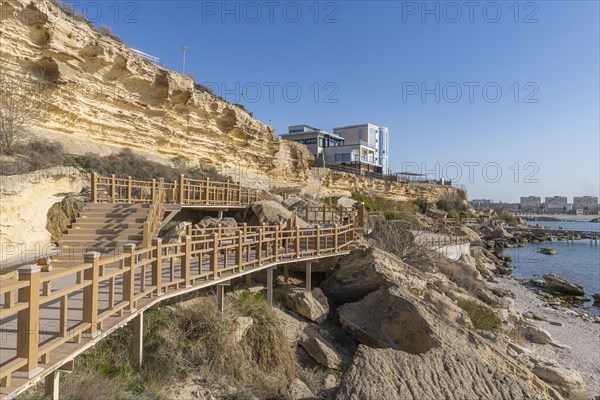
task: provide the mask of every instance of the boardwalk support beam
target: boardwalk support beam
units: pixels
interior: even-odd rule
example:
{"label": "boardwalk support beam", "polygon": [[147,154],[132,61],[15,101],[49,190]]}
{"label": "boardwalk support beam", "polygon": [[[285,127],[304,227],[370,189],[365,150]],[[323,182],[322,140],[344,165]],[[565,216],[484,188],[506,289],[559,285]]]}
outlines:
{"label": "boardwalk support beam", "polygon": [[217,305],[217,309],[222,313],[224,312],[225,292],[225,286],[229,286],[230,285],[230,281],[226,281],[228,282],[218,284],[216,288],[217,289],[216,293],[217,295],[216,299]]}
{"label": "boardwalk support beam", "polygon": [[307,261],[305,267],[306,265],[305,272],[306,275],[305,280],[305,286],[307,290],[311,290],[312,288],[312,263],[309,261]]}
{"label": "boardwalk support beam", "polygon": [[143,360],[143,321],[144,313],[140,311],[139,315],[134,318],[132,322],[134,330],[134,361],[139,368],[142,364]]}
{"label": "boardwalk support beam", "polygon": [[273,303],[273,272],[275,268],[276,267],[271,267],[266,270],[267,274],[267,302],[271,307]]}

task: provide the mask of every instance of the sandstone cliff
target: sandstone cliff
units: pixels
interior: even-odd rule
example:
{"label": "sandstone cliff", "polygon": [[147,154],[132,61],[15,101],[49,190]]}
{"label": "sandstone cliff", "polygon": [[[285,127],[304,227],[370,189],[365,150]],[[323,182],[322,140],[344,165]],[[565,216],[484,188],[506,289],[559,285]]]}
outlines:
{"label": "sandstone cliff", "polygon": [[60,141],[72,153],[98,152],[105,153],[128,147],[156,160],[168,163],[173,156],[184,156],[194,163],[212,165],[247,186],[265,189],[289,186],[310,195],[347,195],[356,189],[397,200],[412,200],[419,197],[435,200],[456,189],[437,186],[386,183],[324,169],[310,170],[312,156],[305,146],[276,138],[272,128],[254,119],[246,111],[196,87],[191,79],[149,62],[110,35],[102,34],[87,24],[66,14],[51,0],[9,0],[0,5],[0,70],[27,84],[24,88],[42,96],[47,105],[43,117],[31,127],[35,134]]}
{"label": "sandstone cliff", "polygon": [[304,146],[280,140],[274,136],[271,128],[252,118],[247,112],[204,91],[196,90],[192,79],[145,61],[136,53],[125,45],[107,35],[100,34],[86,23],[70,17],[50,1],[11,0],[2,4],[0,31],[0,67],[19,80],[35,80],[35,88],[47,100],[48,106],[44,116],[33,128],[56,134],[62,141],[66,139],[60,133],[95,142],[127,147],[167,157],[182,155],[194,161],[219,167],[223,165],[253,171],[271,172],[287,179],[298,180],[303,178],[312,157]]}

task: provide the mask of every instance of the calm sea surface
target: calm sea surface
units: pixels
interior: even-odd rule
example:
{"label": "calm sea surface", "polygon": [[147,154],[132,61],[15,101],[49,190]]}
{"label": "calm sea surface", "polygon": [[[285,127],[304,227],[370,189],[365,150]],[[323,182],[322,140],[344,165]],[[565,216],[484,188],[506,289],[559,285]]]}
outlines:
{"label": "calm sea surface", "polygon": [[[544,242],[536,244],[531,243],[522,248],[504,248],[503,255],[512,257],[513,261],[511,264],[514,268],[512,276],[516,278],[538,279],[543,280],[543,274],[555,273],[568,280],[583,286],[588,297],[595,293],[600,293],[600,245],[592,245],[589,240],[576,240],[574,243],[561,241],[557,242]],[[557,254],[551,256],[538,253],[542,247],[550,247],[557,251]],[[600,315],[600,308],[593,306],[590,310],[593,314]],[[593,300],[587,302],[582,306],[592,306]]]}
{"label": "calm sea surface", "polygon": [[587,231],[600,232],[600,223],[595,223],[587,221],[539,221],[536,220],[532,221],[527,221],[528,224],[534,226],[538,225],[542,227],[546,227],[555,229],[560,228],[577,231]]}

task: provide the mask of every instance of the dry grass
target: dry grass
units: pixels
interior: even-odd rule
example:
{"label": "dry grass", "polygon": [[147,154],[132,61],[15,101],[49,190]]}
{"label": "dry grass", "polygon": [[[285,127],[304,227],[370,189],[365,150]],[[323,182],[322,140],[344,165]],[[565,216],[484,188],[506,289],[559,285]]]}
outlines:
{"label": "dry grass", "polygon": [[479,289],[484,288],[485,284],[479,280],[479,276],[476,270],[468,264],[458,261],[454,261],[440,257],[436,260],[436,265],[440,272],[446,275],[449,279],[460,287],[471,293],[475,293]]}
{"label": "dry grass", "polygon": [[[214,296],[204,296],[175,306],[145,313],[144,322],[144,363],[140,369],[133,362],[133,335],[130,327],[123,328],[77,359],[75,372],[66,376],[61,384],[61,399],[73,400],[136,399],[169,399],[166,388],[176,381],[190,374],[202,376],[207,388],[216,387],[225,379],[228,385],[239,389],[229,397],[236,398],[250,393],[260,399],[275,398],[287,398],[287,385],[295,377],[296,361],[294,351],[286,342],[278,321],[262,297],[248,292],[238,292],[227,296],[225,312],[221,314],[216,308]],[[235,318],[240,316],[251,317],[254,322],[240,343],[234,340],[233,333],[236,328]],[[39,389],[28,394],[21,399],[43,399]]]}
{"label": "dry grass", "polygon": [[525,332],[523,328],[517,325],[514,326],[512,330],[508,332],[507,336],[516,343],[520,345],[524,345],[526,342],[525,336]]}
{"label": "dry grass", "polygon": [[417,268],[424,269],[432,264],[433,260],[437,254],[434,249],[424,243],[417,240],[411,231],[411,223],[404,221],[396,220],[394,221],[378,221],[369,237],[374,241],[375,247],[395,255],[399,257],[404,262]]}

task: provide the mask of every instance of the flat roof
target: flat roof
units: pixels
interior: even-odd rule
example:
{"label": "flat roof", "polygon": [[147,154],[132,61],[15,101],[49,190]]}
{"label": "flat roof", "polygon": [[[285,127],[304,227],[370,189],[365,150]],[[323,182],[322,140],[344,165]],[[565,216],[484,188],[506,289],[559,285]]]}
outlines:
{"label": "flat roof", "polygon": [[382,126],[371,123],[366,123],[362,124],[358,124],[345,126],[332,128],[335,130],[338,129],[345,129],[354,128],[371,125],[376,127],[388,129],[387,127]]}
{"label": "flat roof", "polygon": [[325,135],[330,136],[337,139],[344,140],[344,138],[343,137],[333,133],[331,133],[324,131],[318,130],[320,131],[317,131],[297,132],[280,134],[279,136],[281,137],[286,136],[297,136],[312,135],[316,136],[317,134],[321,134]]}

